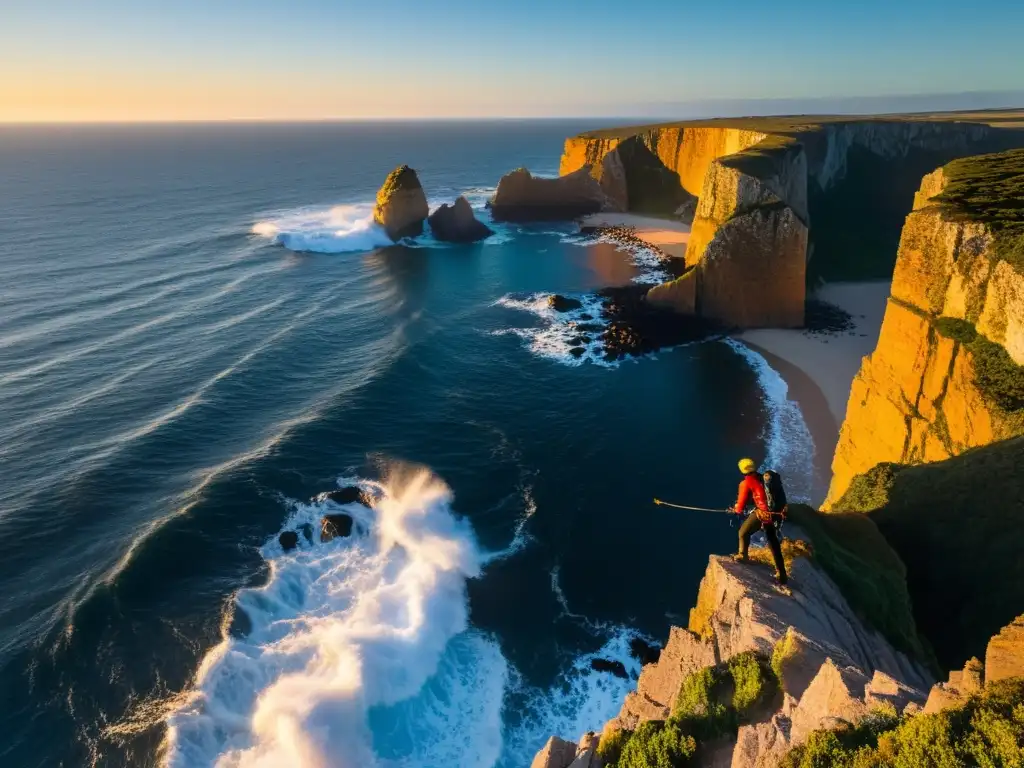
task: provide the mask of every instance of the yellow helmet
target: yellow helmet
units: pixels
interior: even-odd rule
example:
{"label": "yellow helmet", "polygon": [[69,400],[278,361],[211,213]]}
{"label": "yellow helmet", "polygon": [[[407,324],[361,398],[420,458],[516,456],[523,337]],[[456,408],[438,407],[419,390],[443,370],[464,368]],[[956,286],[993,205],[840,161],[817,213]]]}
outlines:
{"label": "yellow helmet", "polygon": [[752,473],[756,471],[756,463],[750,458],[744,458],[738,461],[738,466],[741,473],[746,474]]}

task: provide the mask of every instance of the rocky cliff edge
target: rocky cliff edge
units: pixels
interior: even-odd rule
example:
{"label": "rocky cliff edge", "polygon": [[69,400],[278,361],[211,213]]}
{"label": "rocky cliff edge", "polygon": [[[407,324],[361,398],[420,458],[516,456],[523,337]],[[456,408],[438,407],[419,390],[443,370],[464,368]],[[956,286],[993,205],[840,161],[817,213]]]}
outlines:
{"label": "rocky cliff edge", "polygon": [[[774,765],[791,746],[801,743],[812,731],[844,722],[855,722],[883,703],[914,712],[924,704],[933,679],[924,667],[897,650],[859,619],[831,579],[807,558],[799,557],[792,562],[791,592],[776,587],[769,569],[756,565],[735,563],[730,559],[712,555],[687,627],[673,627],[658,662],[644,666],[635,690],[628,695],[618,716],[605,725],[601,739],[610,739],[616,731],[633,731],[643,722],[668,719],[687,677],[751,650],[770,660],[781,682],[781,694],[729,737],[698,757],[697,764],[744,768]],[[570,742],[552,740],[537,756],[532,768],[598,768],[601,759],[594,747],[594,736],[589,734],[581,740],[582,750]]]}

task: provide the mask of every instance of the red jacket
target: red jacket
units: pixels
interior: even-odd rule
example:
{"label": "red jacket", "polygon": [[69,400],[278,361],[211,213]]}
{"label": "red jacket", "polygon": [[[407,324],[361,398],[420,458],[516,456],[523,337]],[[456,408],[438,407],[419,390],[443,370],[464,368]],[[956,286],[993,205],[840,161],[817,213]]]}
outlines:
{"label": "red jacket", "polygon": [[758,518],[764,522],[771,522],[771,514],[768,508],[766,495],[762,479],[758,473],[752,473],[744,476],[739,485],[737,501],[734,510],[736,514],[742,514],[748,502],[752,497],[755,507],[755,512]]}

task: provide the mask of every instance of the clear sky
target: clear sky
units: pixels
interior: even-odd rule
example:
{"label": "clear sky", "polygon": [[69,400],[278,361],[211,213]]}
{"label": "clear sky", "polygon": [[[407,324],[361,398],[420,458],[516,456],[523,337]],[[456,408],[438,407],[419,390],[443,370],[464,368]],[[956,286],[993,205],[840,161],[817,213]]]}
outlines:
{"label": "clear sky", "polygon": [[670,115],[686,103],[711,99],[792,99],[981,91],[1024,91],[1024,0],[618,0],[53,0],[0,0],[0,120],[316,119],[320,118]]}

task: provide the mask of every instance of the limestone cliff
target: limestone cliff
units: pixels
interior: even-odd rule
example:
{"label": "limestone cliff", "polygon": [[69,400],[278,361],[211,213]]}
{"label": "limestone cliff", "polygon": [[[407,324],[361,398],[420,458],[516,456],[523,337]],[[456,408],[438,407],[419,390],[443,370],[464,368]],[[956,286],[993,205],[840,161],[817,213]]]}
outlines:
{"label": "limestone cliff", "polygon": [[[1024,143],[1024,133],[947,118],[922,119],[909,116],[901,119],[811,118],[751,118],[671,124],[596,132],[566,139],[560,170],[563,175],[588,171],[618,208],[669,215],[695,210],[686,258],[688,267],[697,267],[696,281],[652,291],[650,298],[657,306],[704,317],[736,327],[798,326],[803,324],[804,287],[812,254],[815,279],[831,275],[889,276],[899,220],[910,206],[908,179],[916,186],[922,162],[932,167],[951,158]],[[749,217],[752,210],[771,205],[782,205],[792,213]],[[844,186],[852,164],[872,168],[865,181],[863,172]],[[704,258],[715,241],[718,264],[705,270]],[[863,240],[870,242],[851,260],[846,249]],[[876,213],[876,220],[866,227],[860,212]],[[737,281],[738,276],[758,274],[758,280]],[[859,234],[865,231],[880,233],[866,239]],[[820,234],[815,228],[819,212],[822,223]],[[873,208],[862,201],[881,201]],[[853,268],[839,262],[863,264]],[[1006,300],[1019,301],[1017,293]]]}
{"label": "limestone cliff", "polygon": [[848,408],[832,466],[833,476],[825,507],[832,507],[847,490],[854,477],[885,461],[902,464],[941,461],[969,449],[1021,433],[1021,415],[1012,403],[1002,402],[988,371],[1004,352],[1018,365],[1024,362],[1024,275],[1019,264],[1000,255],[992,225],[980,219],[954,215],[940,198],[949,183],[943,168],[924,178],[902,233],[888,305],[876,349],[864,362],[852,385]]}

